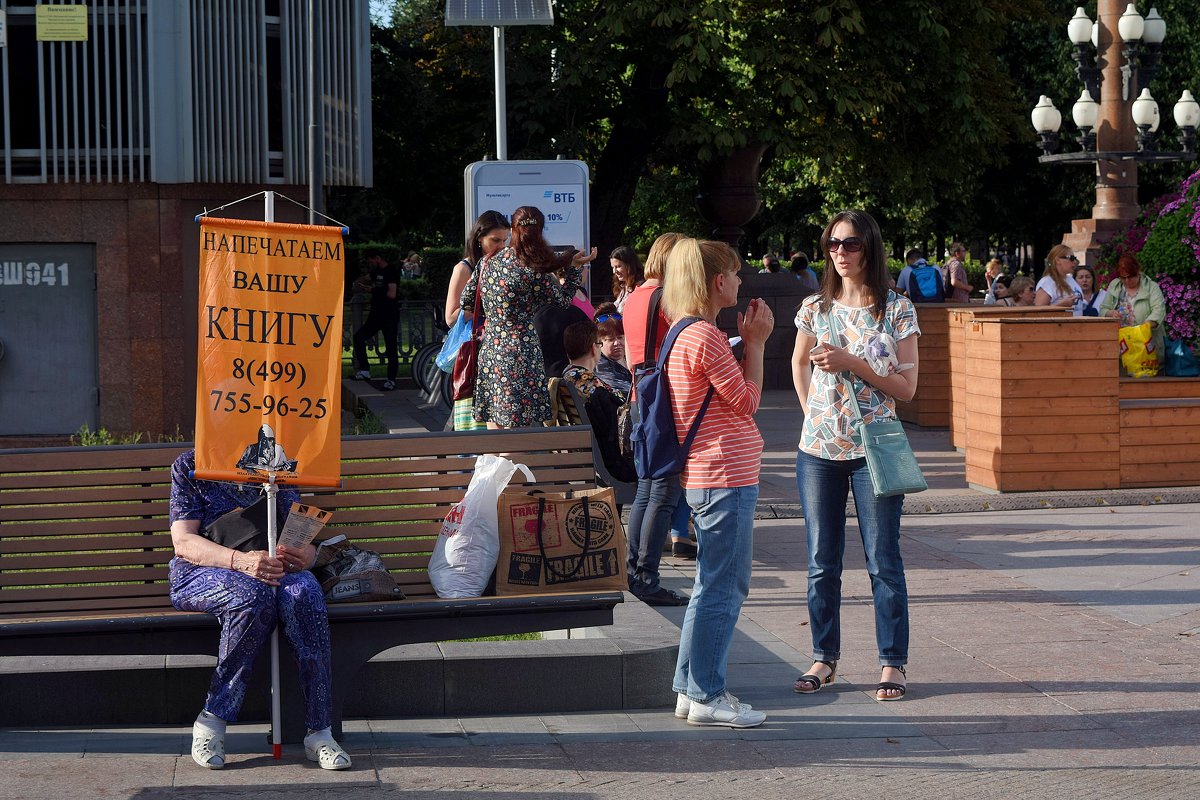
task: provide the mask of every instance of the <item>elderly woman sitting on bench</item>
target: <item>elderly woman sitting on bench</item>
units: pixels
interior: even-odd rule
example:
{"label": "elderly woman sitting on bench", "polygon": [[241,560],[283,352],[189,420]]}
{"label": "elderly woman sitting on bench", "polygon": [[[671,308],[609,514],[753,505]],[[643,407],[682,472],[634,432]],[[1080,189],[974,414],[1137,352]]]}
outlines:
{"label": "elderly woman sitting on bench", "polygon": [[[195,452],[187,451],[173,463],[170,502],[170,528],[175,554],[169,566],[170,597],[176,609],[212,613],[221,624],[219,656],[204,707],[194,723],[191,756],[202,767],[221,770],[226,764],[224,744],[227,723],[236,721],[254,662],[278,622],[297,656],[308,734],[304,740],[305,755],[323,769],[340,770],[351,767],[351,759],[331,735],[332,704],[329,624],[321,587],[308,569],[315,562],[316,549],[312,544],[297,550],[280,545],[274,558],[268,555],[265,542],[253,538],[237,549],[220,544],[218,519],[265,501],[259,487],[195,479]],[[280,490],[276,497],[280,526],[299,496],[295,490]]]}

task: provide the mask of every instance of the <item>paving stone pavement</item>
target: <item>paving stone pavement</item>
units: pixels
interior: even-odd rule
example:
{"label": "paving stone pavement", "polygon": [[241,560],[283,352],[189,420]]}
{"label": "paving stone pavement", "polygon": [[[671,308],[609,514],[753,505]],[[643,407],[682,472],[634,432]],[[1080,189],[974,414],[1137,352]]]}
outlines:
{"label": "paving stone pavement", "polygon": [[[905,516],[902,533],[912,618],[909,696],[901,702],[877,703],[870,694],[877,677],[869,586],[858,544],[851,536],[843,587],[844,654],[836,683],[814,695],[795,695],[790,684],[807,666],[808,631],[803,603],[806,558],[803,527],[796,519],[761,520],[756,529],[754,578],[732,648],[729,690],[768,713],[768,723],[754,730],[698,729],[674,719],[670,709],[495,717],[350,720],[344,742],[355,758],[354,770],[323,773],[290,746],[279,764],[269,759],[263,725],[235,726],[229,740],[230,766],[219,773],[200,769],[189,760],[187,728],[0,730],[0,800],[83,797],[147,800],[154,798],[455,798],[719,798],[748,793],[760,798],[970,798],[1053,797],[1192,798],[1200,784],[1200,651],[1200,537],[1194,524],[1200,505],[1174,505]],[[693,576],[691,561],[665,559],[664,583],[687,592]],[[683,608],[654,609],[664,626],[678,626]]]}
{"label": "paving stone pavement", "polygon": [[[842,613],[844,655],[836,682],[815,695],[795,695],[790,684],[809,664],[805,605],[806,549],[794,482],[794,449],[800,409],[790,392],[767,392],[757,420],[766,441],[751,593],[736,632],[728,676],[730,691],[768,713],[768,723],[754,730],[697,729],[673,718],[670,709],[495,717],[349,720],[344,742],[356,765],[345,773],[322,772],[290,746],[278,764],[269,757],[262,724],[231,728],[229,768],[214,773],[195,766],[187,755],[190,730],[178,727],[25,730],[5,727],[0,708],[0,800],[74,797],[143,800],[162,798],[378,798],[382,800],[578,798],[845,798],[1194,798],[1200,783],[1200,538],[1200,489],[994,495],[966,486],[962,455],[950,448],[945,431],[909,431],[931,488],[906,502],[902,532],[912,619],[909,695],[901,702],[877,703],[870,694],[877,679],[870,589],[853,531],[848,542]],[[347,393],[357,393],[394,433],[438,426],[437,415],[416,405],[413,392],[378,393],[362,382],[346,381]],[[691,562],[668,558],[663,561],[665,585],[687,593],[693,577]],[[684,609],[654,609],[660,630],[678,629]]]}

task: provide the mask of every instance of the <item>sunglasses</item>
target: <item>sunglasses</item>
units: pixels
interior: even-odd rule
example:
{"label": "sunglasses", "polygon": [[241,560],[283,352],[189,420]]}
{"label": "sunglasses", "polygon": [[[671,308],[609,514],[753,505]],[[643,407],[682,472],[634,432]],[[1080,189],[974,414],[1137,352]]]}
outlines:
{"label": "sunglasses", "polygon": [[863,249],[864,245],[863,241],[857,237],[850,237],[844,240],[840,240],[836,238],[830,238],[827,243],[827,251],[831,253],[841,247],[846,253],[855,253],[859,252]]}
{"label": "sunglasses", "polygon": [[610,321],[622,321],[622,316],[618,313],[614,313],[612,314],[603,314],[595,318],[595,323],[604,323]]}
{"label": "sunglasses", "polygon": [[1066,259],[1074,263],[1078,263],[1078,257],[1072,254],[1073,255],[1067,255],[1058,257],[1061,258]]}

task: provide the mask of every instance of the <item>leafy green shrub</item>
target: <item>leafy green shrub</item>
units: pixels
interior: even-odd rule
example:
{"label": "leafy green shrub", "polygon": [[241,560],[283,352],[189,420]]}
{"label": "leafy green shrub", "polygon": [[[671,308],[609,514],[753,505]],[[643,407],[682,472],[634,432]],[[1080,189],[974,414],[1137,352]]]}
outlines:
{"label": "leafy green shrub", "polygon": [[428,283],[428,298],[439,304],[444,300],[454,266],[462,259],[462,248],[441,246],[424,248],[422,252],[422,264],[424,272],[424,278]]}
{"label": "leafy green shrub", "polygon": [[86,447],[137,444],[141,442],[143,433],[135,433],[119,435],[115,435],[102,426],[95,431],[91,430],[89,425],[83,424],[70,439],[71,444]]}

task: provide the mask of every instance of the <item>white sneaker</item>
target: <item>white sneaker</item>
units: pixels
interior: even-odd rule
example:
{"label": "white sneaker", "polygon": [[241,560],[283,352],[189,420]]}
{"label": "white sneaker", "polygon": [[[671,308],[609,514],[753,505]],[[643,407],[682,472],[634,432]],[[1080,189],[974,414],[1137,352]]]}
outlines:
{"label": "white sneaker", "polygon": [[[675,718],[680,719],[687,719],[693,702],[685,693],[680,693],[677,697],[677,702],[674,713]],[[732,694],[727,692],[726,697],[746,710],[753,708],[750,704],[741,702]]]}
{"label": "white sneaker", "polygon": [[349,756],[326,729],[307,735],[304,740],[305,753],[308,760],[318,762],[322,769],[331,770],[343,770],[352,767],[352,762]]}
{"label": "white sneaker", "polygon": [[691,702],[691,708],[687,716],[688,724],[698,726],[720,726],[734,728],[751,728],[762,724],[766,718],[765,713],[753,710],[750,706],[741,703],[732,695],[727,692],[708,703]]}
{"label": "white sneaker", "polygon": [[353,378],[356,380],[370,380],[372,376],[370,372],[365,370],[359,370],[354,373]]}
{"label": "white sneaker", "polygon": [[194,724],[191,751],[192,758],[199,765],[208,769],[222,769],[225,764],[224,735],[199,724]]}

